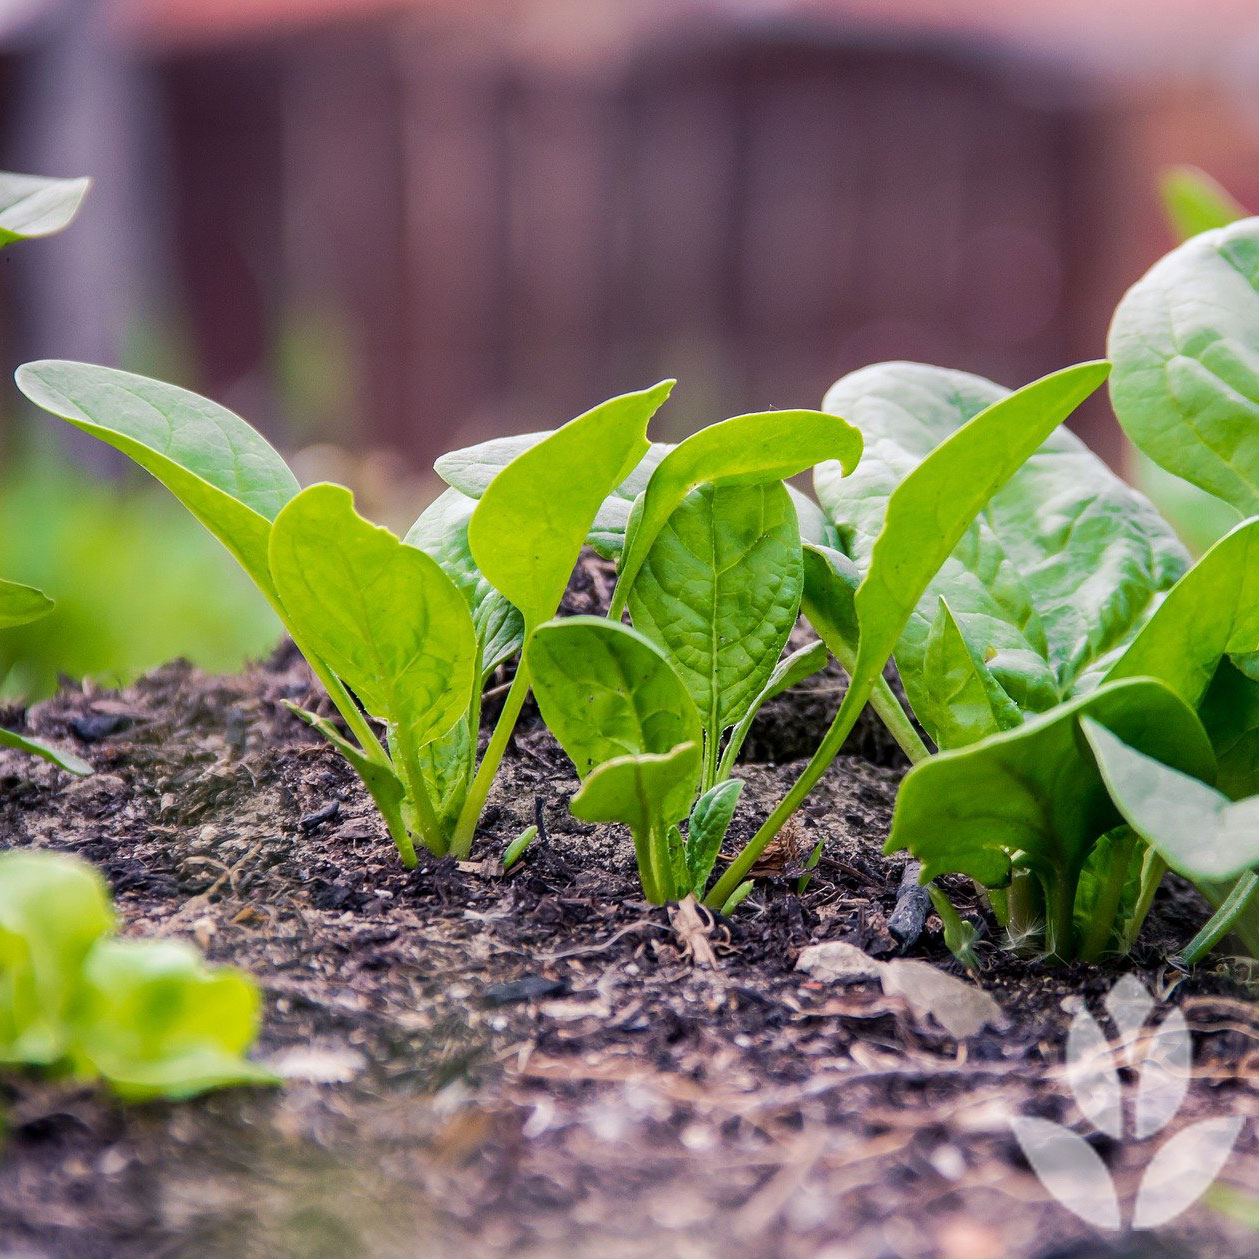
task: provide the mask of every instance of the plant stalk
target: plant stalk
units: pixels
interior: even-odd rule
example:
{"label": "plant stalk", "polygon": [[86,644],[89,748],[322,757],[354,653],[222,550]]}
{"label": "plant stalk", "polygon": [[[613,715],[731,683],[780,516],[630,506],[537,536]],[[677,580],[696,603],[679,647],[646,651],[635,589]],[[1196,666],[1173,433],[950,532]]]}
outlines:
{"label": "plant stalk", "polygon": [[1196,966],[1233,928],[1235,923],[1259,890],[1259,874],[1249,871],[1242,875],[1216,911],[1175,960],[1187,967]]}
{"label": "plant stalk", "polygon": [[1123,835],[1114,842],[1105,881],[1080,948],[1080,960],[1094,963],[1100,960],[1110,939],[1137,841],[1134,833],[1125,826]]}
{"label": "plant stalk", "polygon": [[880,675],[874,687],[869,700],[871,706],[912,764],[916,764],[930,756],[929,751],[887,680]]}
{"label": "plant stalk", "polygon": [[444,856],[449,850],[449,845],[436,813],[419,758],[418,749],[411,733],[396,722],[393,727],[395,745],[398,749],[403,778],[409,795],[415,807],[421,827],[421,841],[435,856]]}
{"label": "plant stalk", "polygon": [[[529,690],[529,674],[522,654],[491,738],[458,817],[449,846],[450,853],[461,860],[469,855],[476,830],[485,802]],[[474,730],[471,737],[477,738]]]}
{"label": "plant stalk", "polygon": [[818,748],[792,787],[706,896],[704,902],[707,907],[720,910],[771,841],[812,790],[838,753],[866,702],[870,688],[850,685],[832,723]]}

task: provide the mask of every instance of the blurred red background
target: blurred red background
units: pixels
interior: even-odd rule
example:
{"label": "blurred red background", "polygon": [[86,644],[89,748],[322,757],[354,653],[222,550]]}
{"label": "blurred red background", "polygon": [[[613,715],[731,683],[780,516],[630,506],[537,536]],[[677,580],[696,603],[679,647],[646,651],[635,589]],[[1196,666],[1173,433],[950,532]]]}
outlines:
{"label": "blurred red background", "polygon": [[[553,426],[609,395],[672,374],[681,380],[666,422],[678,432],[741,410],[816,405],[834,377],[871,361],[904,356],[980,372],[1010,385],[1104,350],[1105,325],[1118,295],[1171,241],[1159,215],[1154,181],[1164,163],[1194,161],[1259,208],[1259,12],[1250,0],[1007,0],[680,0],[631,4],[586,0],[11,0],[0,8],[0,156],[7,168],[96,177],[90,204],[73,231],[41,250],[5,251],[0,279],[5,357],[78,356],[174,378],[231,405],[290,447],[320,441],[391,451],[398,466],[426,467],[439,451],[501,431]],[[1102,400],[1079,420],[1110,459],[1121,449]]]}

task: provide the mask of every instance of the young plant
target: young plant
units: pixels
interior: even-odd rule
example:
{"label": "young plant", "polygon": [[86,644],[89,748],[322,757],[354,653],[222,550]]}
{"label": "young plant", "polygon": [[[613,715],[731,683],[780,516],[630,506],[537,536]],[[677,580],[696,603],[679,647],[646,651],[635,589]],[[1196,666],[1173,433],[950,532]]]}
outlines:
{"label": "young plant", "polygon": [[[813,412],[777,412],[737,417],[710,427],[660,456],[626,522],[618,582],[607,621],[576,618],[544,625],[533,634],[526,654],[543,715],[584,779],[572,811],[586,820],[622,821],[634,832],[641,879],[648,899],[660,903],[704,890],[742,788],[730,775],[755,714],[768,699],[825,665],[826,649],[817,643],[779,659],[799,611],[803,574],[798,512],[781,480],[828,456],[856,463],[861,439],[843,420]],[[635,629],[616,620],[627,606]]]}
{"label": "young plant", "polygon": [[[701,719],[695,703],[662,651],[635,629],[602,618],[581,616],[554,620],[537,628],[525,653],[539,706],[548,726],[576,767],[583,785],[569,806],[581,820],[624,823],[632,830],[641,884],[648,901],[663,904],[704,888],[726,828],[717,816],[725,807],[710,799],[685,839],[676,825],[690,814],[701,775]],[[721,796],[732,812],[741,783],[725,783]]]}
{"label": "young plant", "polygon": [[[313,713],[299,714],[328,738],[356,770],[377,805],[405,865],[415,866],[417,841],[436,854],[467,855],[481,810],[528,689],[528,669],[519,668],[481,763],[475,767],[481,688],[489,668],[515,651],[523,635],[555,612],[585,536],[605,498],[647,452],[646,423],[670,391],[672,382],[610,400],[554,432],[500,469],[465,519],[456,503],[439,501],[444,528],[427,512],[408,537],[432,546],[432,555],[357,516],[349,490],[324,483],[301,490],[284,461],[260,435],[235,414],[189,391],[113,369],[59,361],[26,364],[16,373],[19,386],[34,403],[125,453],[162,482],[228,548],[270,603],[335,705],[350,735]],[[384,745],[368,717],[384,724]]]}
{"label": "young plant", "polygon": [[[90,184],[90,179],[55,179],[0,171],[0,249],[16,241],[50,235],[63,230],[73,219]],[[36,588],[0,579],[0,629],[15,627],[41,619],[56,605]],[[91,775],[92,767],[73,754],[58,749],[37,738],[25,736],[0,728],[0,744],[38,756],[75,775]]]}
{"label": "young plant", "polygon": [[[969,595],[968,577],[942,573],[938,619],[928,634],[923,659],[931,661],[933,635],[940,660],[951,636],[959,669],[945,694],[955,721],[935,726],[945,739],[967,742],[966,723],[981,742],[910,773],[902,798],[920,802],[894,825],[893,841],[928,859],[932,873],[975,864],[960,847],[941,837],[951,823],[946,786],[972,787],[997,746],[1011,760],[1038,757],[1032,729],[1020,725],[1044,694],[1041,653],[1028,653],[1027,609],[1040,616],[1060,699],[1101,694],[1124,679],[1157,679],[1201,718],[1215,752],[1209,767],[1184,766],[1116,730],[1136,750],[1215,782],[1232,798],[1255,792],[1259,686],[1251,678],[1259,645],[1259,519],[1245,520],[1169,586],[1184,564],[1140,500],[1107,498],[1106,518],[1086,530],[1064,509],[1076,485],[1039,502],[1032,486],[1013,518],[991,509],[986,518],[1014,561],[1014,580],[994,565],[988,588],[1018,614],[1002,621],[982,606],[971,623],[954,611]],[[1254,315],[1259,315],[1259,219],[1198,234],[1154,267],[1122,300],[1111,327],[1112,394],[1117,414],[1135,443],[1168,471],[1220,496],[1247,517],[1259,507],[1251,480],[1259,471],[1259,449],[1253,437],[1259,390],[1247,365],[1253,353]],[[994,897],[994,909],[1020,934],[1042,913],[1049,918],[1049,946],[1057,955],[1094,957],[1130,946],[1166,867],[1158,845],[1149,850],[1118,818],[1111,830],[1084,808],[1089,836],[1061,817],[1043,829],[1057,860],[1032,864],[1014,827],[1003,841],[989,820],[989,832],[1015,869],[1008,890]],[[1097,782],[1092,753],[1080,735],[1060,765],[1058,797],[1088,802]],[[927,668],[921,690],[924,713],[940,713]],[[1063,524],[1067,545],[1051,556],[1032,542],[1056,537]],[[1074,651],[1053,650],[1060,626],[1082,630],[1063,641]],[[1074,711],[1071,704],[1050,710],[1045,721],[1066,721]],[[1100,543],[1105,547],[1069,563],[1072,548]],[[1010,528],[1029,516],[1054,528]],[[1021,629],[1012,652],[1007,633],[1011,622]],[[1157,707],[1147,687],[1139,702]],[[1043,585],[1046,568],[1059,584]]]}
{"label": "young plant", "polygon": [[1194,883],[1218,912],[1181,954],[1185,964],[1196,964],[1227,934],[1235,933],[1252,956],[1259,956],[1259,922],[1254,901],[1259,888],[1259,794],[1235,800],[1196,777],[1172,767],[1132,747],[1106,728],[1086,720],[1081,724],[1111,798],[1130,827],[1166,865]]}
{"label": "young plant", "polygon": [[[48,614],[55,605],[52,600],[35,588],[6,580],[0,580],[0,629],[19,626],[38,620]],[[7,746],[39,757],[76,776],[90,775],[94,770],[87,762],[73,754],[32,736],[26,736],[0,727],[0,746]]]}
{"label": "young plant", "polygon": [[[1100,385],[1109,370],[1105,363],[1087,363],[1050,375],[1013,394],[998,399],[963,424],[906,473],[887,498],[880,527],[870,551],[869,567],[854,594],[848,586],[832,592],[834,605],[843,610],[845,598],[851,600],[850,630],[856,629],[856,643],[849,642],[850,682],[838,712],[818,749],[795,784],[709,892],[705,903],[718,908],[747,877],[748,871],[820,779],[841,748],[862,709],[879,688],[884,669],[931,580],[956,547],[988,500],[1003,486],[1067,416]],[[822,576],[838,569],[829,564],[812,568]],[[844,618],[836,615],[829,628],[837,630]],[[812,601],[816,607],[829,592],[821,591]]]}
{"label": "young plant", "polygon": [[124,1099],[184,1098],[225,1086],[276,1082],[274,1076],[245,1057],[257,1035],[262,1000],[246,974],[231,967],[208,967],[192,947],[170,940],[119,940],[113,937],[114,918],[104,881],[87,863],[63,855],[37,852],[11,852],[0,855],[0,1064],[41,1067],[87,1079],[102,1079]]}

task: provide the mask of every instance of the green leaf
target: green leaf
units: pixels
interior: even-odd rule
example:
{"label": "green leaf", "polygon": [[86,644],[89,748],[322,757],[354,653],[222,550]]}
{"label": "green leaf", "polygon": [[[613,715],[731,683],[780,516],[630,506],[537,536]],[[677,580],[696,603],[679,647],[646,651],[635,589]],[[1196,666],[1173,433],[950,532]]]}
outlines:
{"label": "green leaf", "polygon": [[722,842],[732,820],[743,786],[742,780],[728,778],[712,787],[697,800],[691,812],[685,849],[685,854],[690,888],[697,896],[701,896],[719,854]]}
{"label": "green leaf", "polygon": [[939,748],[958,748],[1019,725],[1023,719],[1017,705],[1005,692],[952,614],[946,601],[941,595],[936,616],[928,636],[923,662],[923,678],[918,715]]}
{"label": "green leaf", "polygon": [[124,453],[162,482],[227,548],[266,594],[274,597],[268,565],[270,523],[299,486],[281,457],[257,432],[235,414],[187,390],[114,369],[73,362],[48,360],[22,365],[15,374],[18,387],[35,404]]}
{"label": "green leaf", "polygon": [[1160,193],[1165,215],[1182,241],[1203,232],[1222,227],[1247,216],[1247,212],[1218,182],[1194,166],[1176,166],[1165,171],[1160,180]]}
{"label": "green leaf", "polygon": [[0,580],[0,630],[26,624],[39,619],[51,612],[55,605],[43,592],[33,587],[6,580]]}
{"label": "green leaf", "polygon": [[902,782],[886,851],[910,850],[923,864],[923,882],[948,872],[964,873],[993,888],[1008,881],[1012,859],[1038,873],[1046,887],[1064,887],[1073,894],[1075,881],[1095,841],[1123,820],[1110,799],[1077,723],[1089,716],[1132,745],[1195,776],[1212,776],[1215,762],[1204,731],[1191,709],[1163,684],[1151,679],[1128,679],[1104,685],[1022,725],[962,749],[944,752],[914,767]]}
{"label": "green leaf", "polygon": [[632,473],[648,449],[645,426],[672,390],[672,380],[652,388],[610,399],[522,451],[486,485],[468,526],[468,542],[475,561],[487,580],[521,611],[527,631],[552,615],[560,602],[582,545],[606,497]]}
{"label": "green leaf", "polygon": [[62,749],[39,738],[31,736],[24,736],[0,727],[0,746],[6,746],[35,756],[45,760],[65,771],[77,776],[89,776],[94,772],[93,767],[87,762],[73,753]]}
{"label": "green leaf", "polygon": [[648,899],[662,904],[678,896],[668,841],[668,828],[688,814],[701,768],[700,743],[690,741],[662,754],[644,754],[618,757],[601,763],[585,780],[570,804],[571,813],[581,821],[609,823],[618,822],[627,825],[633,833],[641,881]]}
{"label": "green leaf", "polygon": [[[439,458],[434,466],[439,475],[453,488],[474,499],[479,499],[493,478],[518,455],[553,435],[553,430],[490,440],[475,446],[451,452]],[[586,539],[588,544],[607,559],[619,556],[634,499],[642,492],[652,471],[672,446],[664,443],[651,443],[646,453],[625,479],[611,491],[600,506]]]}
{"label": "green leaf", "polygon": [[[539,707],[549,729],[575,764],[580,778],[587,779],[595,768],[610,759],[644,753],[665,754],[680,744],[700,741],[700,719],[693,700],[661,650],[638,631],[600,617],[578,616],[553,620],[539,627],[528,642],[526,656]],[[678,817],[690,809],[691,793]]]}
{"label": "green leaf", "polygon": [[778,662],[764,686],[730,734],[722,754],[718,775],[719,780],[729,777],[756,716],[765,703],[826,667],[828,656],[826,645],[821,642],[813,642],[797,650]]}
{"label": "green leaf", "polygon": [[1127,822],[1173,869],[1191,879],[1221,880],[1233,878],[1259,865],[1259,795],[1234,802],[1208,784],[1133,748],[1107,728],[1086,718],[1081,723],[1111,798]]}
{"label": "green leaf", "polygon": [[798,616],[803,576],[796,511],[780,482],[756,485],[700,486],[679,503],[657,535],[628,597],[633,626],[662,648],[699,709],[713,765],[722,731],[742,720],[771,675]]}
{"label": "green leaf", "polygon": [[449,730],[469,706],[474,684],[476,639],[465,598],[431,557],[357,515],[349,489],[323,483],[303,490],[279,514],[271,531],[270,558],[272,578],[287,615],[313,649],[352,688],[372,715],[404,726],[419,747]]}
{"label": "green leaf", "polygon": [[836,460],[846,470],[856,466],[862,450],[861,432],[836,416],[801,410],[758,413],[738,416],[704,428],[670,451],[651,474],[625,545],[613,611],[619,613],[658,535],[679,503],[699,485],[746,486],[787,479],[825,460]]}
{"label": "green leaf", "polygon": [[474,561],[467,540],[468,524],[477,502],[454,489],[447,489],[423,512],[405,536],[404,542],[429,554],[463,593],[468,603],[482,654],[481,675],[484,680],[502,663],[517,653],[523,645],[523,622],[519,611],[485,579]]}
{"label": "green leaf", "polygon": [[804,585],[802,597],[802,611],[831,653],[849,673],[856,661],[860,633],[856,615],[855,596],[861,581],[861,572],[848,556],[830,547],[806,545],[803,549],[804,569]]}
{"label": "green leaf", "polygon": [[273,1075],[244,1056],[256,1038],[260,1021],[261,997],[251,979],[236,968],[207,966],[191,946],[176,940],[107,940],[97,943],[85,960],[83,1002],[77,1013],[73,1059],[80,1074],[101,1074],[117,1094],[129,1100],[156,1098],[182,1099],[224,1086],[278,1082]]}
{"label": "green leaf", "polygon": [[0,856],[0,1062],[41,1065],[54,1063],[63,1057],[69,1046],[68,1018],[78,998],[81,967],[91,948],[114,924],[107,888],[99,874],[83,861],[55,853],[11,851]]}
{"label": "green leaf", "polygon": [[91,183],[89,178],[52,178],[0,171],[0,247],[21,240],[47,236],[63,230],[72,221]]}
{"label": "green leaf", "polygon": [[1259,218],[1250,218],[1192,237],[1158,262],[1128,291],[1116,309],[1109,332],[1108,353],[1114,364],[1110,395],[1118,419],[1133,443],[1158,465],[1226,501],[1246,517],[1259,513]]}
{"label": "green leaf", "polygon": [[1231,800],[1259,794],[1259,684],[1235,668],[1231,661],[1223,660],[1199,706],[1199,715],[1211,741],[1217,760],[1216,784]]}
{"label": "green leaf", "polygon": [[[894,652],[910,702],[920,714],[932,704],[924,671],[928,640],[941,595],[947,598],[954,619],[997,683],[1023,712],[1044,711],[1075,691],[1083,674],[1138,630],[1156,595],[1174,582],[1188,562],[1182,546],[1146,500],[1119,480],[1069,432],[1052,430],[1105,378],[1106,364],[1084,364],[1045,378],[1013,394],[979,377],[917,364],[889,363],[866,368],[836,383],[823,404],[849,416],[867,432],[868,450],[850,478],[826,464],[814,472],[818,497],[859,570],[869,572],[878,546],[892,564],[859,599],[881,624],[894,606],[893,622],[905,618]],[[901,583],[913,573],[905,589],[920,591],[906,618]],[[874,595],[892,571],[897,596]]]}
{"label": "green leaf", "polygon": [[1195,708],[1203,698],[1222,658],[1229,653],[1248,653],[1259,647],[1259,519],[1242,523],[1214,545],[1170,590],[1150,619],[1105,676],[1109,679],[1138,676],[1157,677]]}

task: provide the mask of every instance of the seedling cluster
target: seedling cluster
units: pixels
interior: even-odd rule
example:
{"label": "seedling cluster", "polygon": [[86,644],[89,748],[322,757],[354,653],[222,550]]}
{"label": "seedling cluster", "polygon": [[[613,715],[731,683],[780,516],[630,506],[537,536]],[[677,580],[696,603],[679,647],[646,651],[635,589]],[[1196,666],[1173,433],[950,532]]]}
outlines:
{"label": "seedling cluster", "polygon": [[[837,381],[819,410],[768,411],[717,422],[675,446],[650,442],[647,429],[673,382],[612,398],[554,431],[492,441],[443,456],[435,467],[449,486],[401,539],[357,514],[350,490],[330,483],[302,487],[277,452],[239,416],[184,389],[106,367],[52,360],[21,366],[17,385],[37,406],[121,451],[162,482],[233,555],[276,611],[338,715],[293,708],[349,761],[376,805],[406,867],[419,851],[465,859],[528,692],[581,778],[570,807],[577,818],[629,828],[644,896],[657,905],[691,896],[728,913],[747,895],[754,866],[834,761],[862,710],[870,704],[913,764],[899,792],[888,851],[909,850],[927,882],[945,873],[970,876],[1011,938],[1061,960],[1121,954],[1131,947],[1169,866],[1194,881],[1219,910],[1184,954],[1192,962],[1230,931],[1259,952],[1259,401],[1259,228],[1206,183],[1180,176],[1168,186],[1168,207],[1188,238],[1131,289],[1114,314],[1106,361],[1079,363],[1011,392],[974,375],[913,363],[878,363]],[[13,856],[0,874],[0,941],[14,938],[0,1037],[10,1061],[67,1062],[132,1092],[170,1092],[254,1077],[242,1058],[257,1012],[239,978],[205,973],[191,956],[110,942],[101,891],[82,871]],[[821,669],[833,655],[850,677],[843,701],[805,769],[748,840],[713,877],[740,798],[739,757],[755,715],[769,699]],[[1060,426],[1108,377],[1115,410],[1132,441],[1158,465],[1228,503],[1239,523],[1195,563],[1157,510]],[[218,1044],[144,1025],[144,994],[159,974],[172,991],[225,1002]],[[616,562],[617,581],[605,616],[556,616],[583,545]],[[91,908],[72,925],[52,915],[36,940],[27,909],[9,902],[38,875]],[[100,1001],[134,1005],[137,1042],[102,1048],[90,1027]],[[40,615],[51,604],[32,588],[0,582],[0,627]],[[931,890],[951,948],[972,962],[973,932],[935,885]],[[500,714],[481,747],[483,693],[492,675],[515,664]],[[42,743],[1,732],[0,737],[76,773],[91,767]],[[31,1023],[36,958],[47,956],[54,998]],[[801,613],[821,641],[783,655]],[[816,502],[787,483],[811,469]],[[503,865],[520,860],[533,829],[513,844]],[[908,708],[884,675],[894,663]]]}

